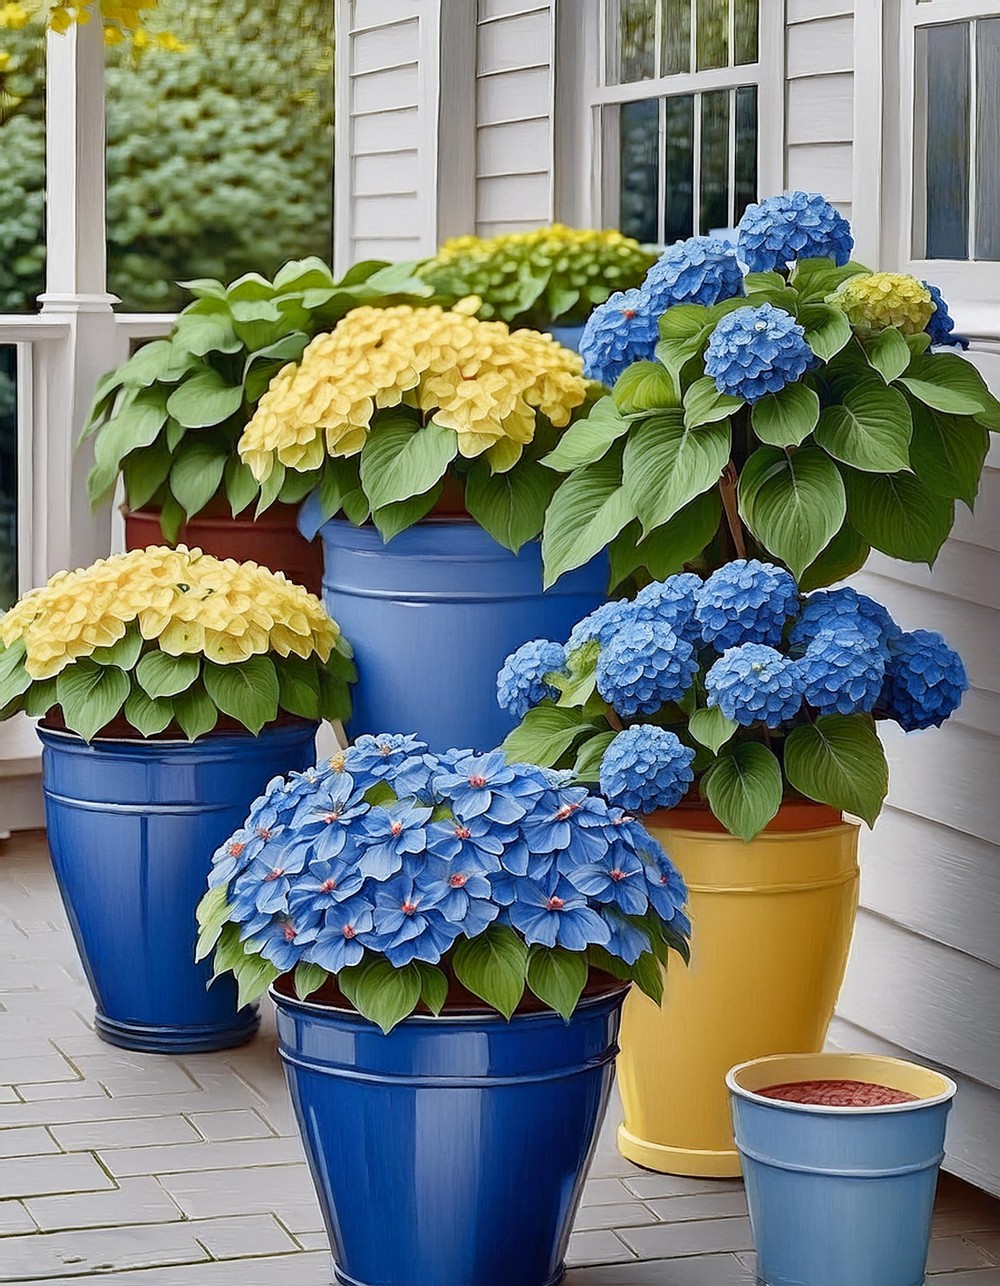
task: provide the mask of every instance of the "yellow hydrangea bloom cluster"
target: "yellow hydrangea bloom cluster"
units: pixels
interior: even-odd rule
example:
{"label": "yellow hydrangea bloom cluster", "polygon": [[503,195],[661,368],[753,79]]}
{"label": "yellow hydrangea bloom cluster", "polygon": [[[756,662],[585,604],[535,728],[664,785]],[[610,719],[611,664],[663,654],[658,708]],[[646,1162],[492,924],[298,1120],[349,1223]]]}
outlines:
{"label": "yellow hydrangea bloom cluster", "polygon": [[917,334],[925,329],[934,311],[934,304],[929,290],[916,278],[905,274],[880,272],[853,276],[842,284],[826,301],[842,309],[858,333],[869,334],[891,327],[898,327],[903,334]]}
{"label": "yellow hydrangea bloom cluster", "polygon": [[273,379],[239,442],[239,454],[260,483],[268,478],[276,461],[301,472],[319,467],[326,456],[350,456],[360,453],[377,410],[404,404],[415,407],[442,426],[456,430],[460,454],[470,458],[486,453],[495,469],[510,469],[534,434],[538,410],[559,428],[569,423],[573,410],[584,402],[588,388],[580,356],[556,343],[550,336],[527,330],[511,332],[504,322],[481,322],[467,314],[480,302],[473,298],[448,311],[438,307],[360,307],[346,314],[333,332],[313,338],[299,363],[288,363]]}
{"label": "yellow hydrangea bloom cluster", "polygon": [[49,0],[44,6],[36,0],[26,5],[9,0],[0,9],[0,27],[19,29],[25,26],[35,12],[44,7],[47,26],[57,33],[65,33],[76,23],[82,25],[88,23],[99,9],[106,44],[113,45],[129,40],[135,49],[142,49],[152,46],[171,51],[183,50],[187,47],[170,32],[152,33],[146,25],[146,15],[158,8],[158,0],[99,0],[99,5],[93,0]]}
{"label": "yellow hydrangea bloom cluster", "polygon": [[490,238],[481,238],[470,234],[448,239],[437,252],[436,259],[443,263],[469,257],[486,261],[509,250],[528,249],[534,259],[556,259],[563,255],[581,254],[606,256],[617,252],[624,258],[630,258],[640,250],[639,243],[614,229],[579,229],[556,223],[526,232],[503,234]]}
{"label": "yellow hydrangea bloom cluster", "polygon": [[325,664],[340,634],[317,597],[278,574],[252,563],[219,560],[196,549],[155,547],[101,559],[88,568],[56,573],[44,587],[29,592],[0,619],[0,642],[6,647],[23,638],[26,648],[25,669],[34,681],[53,677],[74,661],[120,641],[131,622],[136,621],[143,640],[156,640],[159,649],[172,655],[200,653],[218,664],[236,663],[265,652],[306,657],[316,654]]}

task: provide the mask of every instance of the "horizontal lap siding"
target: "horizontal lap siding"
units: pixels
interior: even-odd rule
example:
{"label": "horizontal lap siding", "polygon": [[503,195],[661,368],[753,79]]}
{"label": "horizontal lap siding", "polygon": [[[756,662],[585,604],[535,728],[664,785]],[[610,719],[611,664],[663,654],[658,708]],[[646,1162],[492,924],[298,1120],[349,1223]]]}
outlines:
{"label": "horizontal lap siding", "polygon": [[788,0],[786,38],[786,110],[785,175],[787,188],[821,192],[850,218],[853,175],[853,103],[854,29],[852,5],[838,0]]}
{"label": "horizontal lap siding", "polygon": [[553,25],[550,4],[521,0],[478,0],[477,45],[476,230],[481,236],[521,231],[552,221],[552,127]]}

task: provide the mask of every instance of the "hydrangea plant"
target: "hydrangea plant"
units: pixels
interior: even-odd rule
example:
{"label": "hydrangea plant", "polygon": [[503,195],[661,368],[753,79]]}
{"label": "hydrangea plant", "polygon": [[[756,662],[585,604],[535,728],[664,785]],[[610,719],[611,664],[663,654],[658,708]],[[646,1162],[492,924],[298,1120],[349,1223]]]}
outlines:
{"label": "hydrangea plant", "polygon": [[418,1008],[438,1014],[453,987],[463,988],[509,1019],[527,989],[568,1020],[593,969],[633,982],[658,1002],[663,992],[662,964],[671,948],[687,959],[686,889],[681,877],[658,844],[636,820],[570,781],[572,774],[507,761],[503,751],[431,753],[414,735],[365,736],[321,767],[272,780],[244,824],[214,855],[208,890],[199,907],[198,959],[214,951],[216,975],[230,970],[238,980],[241,1004],[251,1001],[280,975],[293,974],[296,993],[304,999],[335,977],[339,995],[386,1032]]}
{"label": "hydrangea plant", "polygon": [[500,319],[513,326],[577,325],[583,323],[596,305],[604,302],[613,292],[636,287],[656,257],[617,230],[577,229],[555,224],[524,233],[503,234],[488,239],[465,235],[446,241],[435,257],[420,266],[419,273],[434,289],[436,296],[453,301],[472,295],[482,298],[479,315],[485,319]]}
{"label": "hydrangea plant", "polygon": [[580,344],[585,373],[611,390],[566,432],[543,464],[565,475],[548,507],[542,539],[547,584],[607,547],[611,554],[613,588],[634,574],[641,584],[689,567],[704,573],[734,557],[763,558],[787,567],[804,590],[827,585],[861,567],[872,548],[901,559],[932,565],[953,524],[956,500],[972,509],[992,429],[1000,428],[1000,406],[972,365],[953,350],[962,345],[938,288],[903,274],[871,271],[850,259],[853,242],[848,222],[818,194],[794,192],[748,206],[735,242],[696,236],[669,248],[637,289],[613,297],[593,311]]}
{"label": "hydrangea plant", "polygon": [[583,376],[580,355],[531,330],[511,331],[503,321],[481,321],[472,315],[480,301],[470,298],[452,308],[403,306],[354,308],[332,332],[312,339],[298,362],[292,360],[278,371],[239,440],[239,456],[268,495],[276,494],[272,478],[305,477],[312,493],[302,513],[302,530],[311,537],[324,521],[342,511],[355,525],[371,519],[386,541],[426,515],[439,500],[447,478],[464,490],[466,510],[499,542],[514,551],[538,534],[557,478],[537,460],[555,446],[559,433],[587,403],[592,386]]}
{"label": "hydrangea plant", "polygon": [[317,597],[278,574],[253,564],[222,560],[182,546],[148,548],[99,560],[88,568],[55,574],[46,586],[27,593],[0,620],[0,721],[22,709],[32,716],[60,713],[65,726],[89,741],[117,717],[145,738],[165,733],[194,739],[214,729],[223,715],[254,733],[283,713],[309,719],[347,719],[351,713],[347,684],[356,678],[351,649]]}
{"label": "hydrangea plant", "polygon": [[414,276],[412,263],[391,265],[372,260],[355,266],[338,282],[322,260],[311,258],[286,263],[271,281],[253,272],[227,285],[209,278],[182,283],[195,298],[180,314],[169,337],[144,344],[129,360],[99,380],[82,439],[94,438],[94,464],[87,479],[90,498],[95,507],[109,500],[121,475],[127,504],[131,509],[149,507],[159,510],[164,540],[175,543],[183,523],[213,502],[226,504],[235,517],[256,503],[256,513],[277,501],[295,504],[320,483],[320,468],[288,470],[278,462],[261,484],[237,454],[237,443],[274,376],[302,355],[311,338],[330,329],[353,308],[371,303],[386,304],[428,296],[431,288]]}
{"label": "hydrangea plant", "polygon": [[888,767],[874,723],[890,719],[906,732],[938,726],[956,710],[968,685],[962,661],[938,634],[926,630],[902,631],[882,605],[848,587],[802,593],[788,570],[752,558],[728,562],[704,580],[685,572],[646,586],[632,602],[608,603],[576,626],[566,646],[535,640],[508,657],[497,685],[500,704],[523,720],[503,745],[510,758],[530,757],[547,767],[571,770],[578,782],[596,783],[611,802],[639,814],[676,806],[695,788],[728,831],[749,841],[774,817],[784,798],[804,797],[859,816],[873,826],[888,789]]}

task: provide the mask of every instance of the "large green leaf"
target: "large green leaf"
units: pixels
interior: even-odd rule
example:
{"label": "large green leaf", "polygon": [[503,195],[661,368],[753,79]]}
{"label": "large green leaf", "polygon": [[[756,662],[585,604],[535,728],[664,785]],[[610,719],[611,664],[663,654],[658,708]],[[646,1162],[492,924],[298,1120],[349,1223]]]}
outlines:
{"label": "large green leaf", "polygon": [[630,429],[632,423],[623,417],[609,395],[596,402],[585,418],[578,420],[563,431],[554,450],[542,458],[542,463],[547,467],[561,473],[568,473],[581,466],[595,462],[605,456],[613,443]]}
{"label": "large green leaf", "polygon": [[244,511],[259,493],[259,486],[250,469],[235,454],[226,461],[224,472],[224,489],[233,517]]}
{"label": "large green leaf", "polygon": [[745,742],[719,757],[706,772],[702,782],[702,789],[712,811],[730,833],[737,835],[747,842],[759,833],[777,812],[782,800],[782,771],[774,754],[764,746],[754,742]]}
{"label": "large green leaf", "polygon": [[157,339],[143,344],[120,369],[120,381],[123,386],[142,388],[158,382],[170,384],[175,383],[196,364],[191,354],[178,351],[169,339]]}
{"label": "large green leaf", "polygon": [[184,654],[176,656],[155,649],[142,657],[136,668],[136,678],[149,697],[154,699],[175,696],[189,688],[198,677],[202,658],[195,654]]}
{"label": "large green leaf", "polygon": [[174,459],[169,476],[170,490],[189,518],[198,513],[218,491],[229,454],[222,440],[214,440],[209,434],[186,439]]}
{"label": "large green leaf", "polygon": [[835,583],[858,571],[866,563],[870,550],[870,544],[846,521],[841,529],[815,559],[797,579],[800,589],[804,593]]}
{"label": "large green leaf", "polygon": [[586,954],[582,952],[572,952],[559,947],[551,948],[535,945],[529,951],[527,967],[527,982],[530,989],[538,998],[568,1021],[572,1014],[586,984],[589,972]]}
{"label": "large green leaf", "polygon": [[997,401],[989,392],[978,370],[962,357],[952,353],[928,353],[913,358],[905,375],[899,381],[914,397],[936,410],[955,415],[974,415],[997,407]]}
{"label": "large green leaf", "polygon": [[315,658],[305,659],[291,654],[285,658],[274,658],[279,684],[279,704],[282,709],[306,719],[319,719],[319,709],[320,684]]}
{"label": "large green leaf", "polygon": [[798,309],[798,320],[805,330],[805,340],[815,355],[822,361],[828,361],[848,344],[852,335],[850,323],[841,309],[822,303],[805,303]]}
{"label": "large green leaf", "polygon": [[622,482],[621,462],[614,454],[573,472],[561,483],[548,507],[543,533],[542,546],[545,588],[549,588],[564,573],[588,562],[609,544],[636,514]]}
{"label": "large green leaf", "polygon": [[476,462],[467,476],[465,498],[469,514],[500,544],[516,553],[528,541],[538,536],[542,528],[546,509],[559,482],[557,475],[536,461],[522,460],[517,466],[503,473],[493,474],[484,460]]}
{"label": "large green leaf", "polygon": [[502,747],[509,762],[531,763],[547,767],[554,765],[573,744],[594,727],[577,708],[556,707],[548,700],[528,710],[520,725],[505,737]]}
{"label": "large green leaf", "polygon": [[790,785],[807,797],[861,817],[872,827],[879,814],[888,789],[888,768],[881,743],[868,716],[829,714],[819,716],[814,723],[795,728],[786,739],[784,753],[785,771]]}
{"label": "large green leaf", "polygon": [[132,452],[123,462],[122,471],[124,476],[126,501],[130,509],[140,509],[151,499],[166,479],[174,460],[163,438],[159,438],[149,446]]}
{"label": "large green leaf", "polygon": [[906,371],[911,359],[911,353],[904,337],[896,327],[890,327],[869,337],[861,338],[860,343],[870,364],[882,377],[887,384],[895,380]]}
{"label": "large green leaf", "polygon": [[144,641],[136,624],[132,623],[121,638],[111,645],[94,649],[90,658],[99,664],[115,665],[124,671],[131,671],[135,666],[144,645]]}
{"label": "large green leaf", "polygon": [[220,423],[236,413],[243,404],[243,385],[234,386],[227,383],[221,374],[211,368],[206,368],[174,388],[167,402],[168,413],[180,424],[188,428],[208,427]]}
{"label": "large green leaf", "polygon": [[444,480],[440,479],[426,492],[373,510],[372,520],[382,537],[384,543],[388,544],[395,536],[427,515],[435,506],[443,490]]}
{"label": "large green leaf", "polygon": [[633,512],[640,519],[645,535],[665,524],[684,506],[717,483],[729,458],[731,443],[731,431],[729,421],[713,422],[696,428],[686,428],[680,412],[670,411],[648,418],[633,431],[626,445],[623,460],[623,484]]}
{"label": "large green leaf", "polygon": [[360,968],[351,999],[361,1014],[376,1024],[387,1034],[403,1019],[413,1012],[420,998],[422,976],[414,963],[401,968],[394,968],[386,958],[378,957],[364,963]]}
{"label": "large green leaf", "polygon": [[67,727],[88,741],[120,712],[130,689],[130,678],[117,667],[97,665],[84,658],[64,668],[57,678],[57,695]]}
{"label": "large green leaf", "polygon": [[642,540],[639,522],[630,523],[610,546],[611,574],[609,588],[613,590],[636,569],[644,566],[653,578],[660,581],[681,570],[685,564],[697,558],[711,542],[718,530],[722,512],[721,497],[716,487],[693,499],[663,525]]}
{"label": "large green leaf", "polygon": [[728,742],[740,726],[733,720],[724,715],[717,707],[709,706],[696,710],[691,716],[689,722],[690,735],[717,755],[722,746]]}
{"label": "large green leaf", "polygon": [[95,440],[95,463],[87,478],[88,495],[92,505],[100,503],[114,486],[124,458],[132,452],[149,447],[156,439],[167,418],[163,389],[153,389],[131,403],[127,409],[110,419],[102,428]]}
{"label": "large green leaf", "polygon": [[200,961],[208,956],[218,941],[230,915],[231,907],[228,900],[228,885],[215,885],[205,893],[196,907],[196,919],[199,929],[195,952],[195,962]]}
{"label": "large green leaf", "polygon": [[604,753],[617,733],[613,730],[599,733],[591,737],[580,746],[574,766],[574,773],[579,781],[592,784],[598,782]]}
{"label": "large green leaf", "polygon": [[854,276],[872,271],[858,262],[850,261],[845,265],[838,267],[833,260],[827,257],[797,259],[792,276],[792,284],[804,301],[821,300],[834,291],[843,282]]}
{"label": "large green leaf", "polygon": [[671,376],[661,363],[654,361],[638,361],[627,367],[615,382],[612,395],[615,406],[623,414],[680,406],[678,394]]}
{"label": "large green leaf", "polygon": [[203,681],[208,695],[223,713],[238,721],[255,734],[267,723],[276,719],[279,699],[279,683],[273,660],[267,656],[256,656],[236,664],[220,665],[206,660],[204,664]]}
{"label": "large green leaf", "polygon": [[175,717],[188,740],[193,741],[214,728],[218,720],[218,709],[199,682],[174,698]]}
{"label": "large green leaf", "polygon": [[751,421],[754,432],[761,442],[778,447],[799,446],[816,426],[820,413],[819,396],[810,388],[798,381],[787,385],[777,393],[764,396],[754,404],[751,413]]}
{"label": "large green leaf", "polygon": [[906,400],[898,391],[869,380],[846,393],[841,404],[832,405],[823,410],[815,434],[815,441],[836,459],[864,471],[894,473],[909,467],[909,444],[912,433],[910,410]]}
{"label": "large green leaf", "polygon": [[322,966],[301,959],[295,967],[294,976],[294,985],[296,996],[300,999],[306,999],[323,985],[329,976],[327,971]]}
{"label": "large green leaf", "polygon": [[962,501],[972,510],[975,501],[990,441],[989,429],[972,418],[949,416],[922,406],[913,406],[913,436],[910,449],[911,466],[922,483],[933,493]]}
{"label": "large green leaf", "polygon": [[483,933],[471,939],[460,939],[453,952],[452,965],[456,976],[463,986],[509,1019],[523,995],[529,948],[510,927],[493,924]]}
{"label": "large green leaf", "polygon": [[458,451],[458,439],[454,430],[442,427],[432,422],[422,428],[412,411],[400,408],[382,412],[377,416],[361,453],[361,485],[374,510],[427,492],[443,475]]}
{"label": "large green leaf", "polygon": [[739,510],[749,529],[768,552],[782,561],[798,577],[839,530],[846,514],[846,499],[843,481],[835,465],[823,451],[815,447],[804,447],[789,455],[773,447],[763,447],[750,458],[761,457],[756,463],[753,478],[764,478],[755,485],[745,486],[748,475],[746,467],[740,481]]}
{"label": "large green leaf", "polygon": [[706,376],[695,381],[684,393],[683,406],[683,422],[686,429],[691,429],[725,420],[744,405],[743,399],[734,397],[719,391],[713,378]]}
{"label": "large green leaf", "polygon": [[916,477],[907,473],[880,475],[844,470],[848,501],[849,522],[871,546],[892,557],[932,565],[952,526],[954,515],[954,502],[930,490]]}
{"label": "large green leaf", "polygon": [[144,736],[148,737],[161,732],[168,726],[173,718],[173,702],[168,698],[156,699],[149,697],[141,687],[133,687],[124,704],[124,716],[131,725]]}

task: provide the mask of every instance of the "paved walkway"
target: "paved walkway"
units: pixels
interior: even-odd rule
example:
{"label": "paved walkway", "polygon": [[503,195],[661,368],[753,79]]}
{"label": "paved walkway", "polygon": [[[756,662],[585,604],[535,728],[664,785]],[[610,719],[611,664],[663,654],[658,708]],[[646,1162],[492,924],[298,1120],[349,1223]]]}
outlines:
{"label": "paved walkway", "polygon": [[[130,1054],[103,1044],[91,1030],[92,1007],[49,870],[43,834],[35,833],[0,842],[0,1123],[0,1198],[0,1276],[7,1281],[59,1282],[109,1277],[118,1286],[329,1286],[331,1275],[326,1239],[295,1131],[269,1022],[254,1043],[238,1051],[176,1058]],[[572,1240],[566,1286],[753,1286],[753,1257],[741,1183],[670,1178],[643,1171],[617,1156],[608,1120]],[[942,1180],[931,1260],[933,1286],[1000,1286],[1000,1217],[997,1203],[956,1180]]]}

